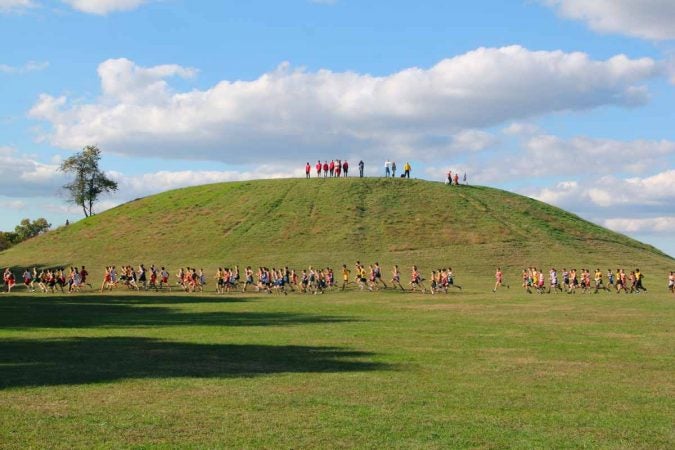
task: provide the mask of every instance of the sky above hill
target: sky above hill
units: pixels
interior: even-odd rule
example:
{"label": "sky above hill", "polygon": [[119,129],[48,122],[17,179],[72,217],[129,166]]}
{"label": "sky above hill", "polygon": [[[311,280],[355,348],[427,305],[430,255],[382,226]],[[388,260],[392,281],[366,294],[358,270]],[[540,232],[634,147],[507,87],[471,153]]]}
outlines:
{"label": "sky above hill", "polygon": [[11,230],[23,218],[46,217],[54,226],[81,218],[81,211],[68,203],[60,188],[67,180],[58,170],[59,162],[91,143],[103,150],[102,168],[120,183],[119,193],[102,199],[98,211],[135,198],[182,186],[240,179],[303,176],[305,162],[346,158],[353,166],[362,158],[369,176],[382,176],[385,159],[411,163],[414,177],[443,181],[448,170],[466,173],[469,183],[505,188],[565,208],[589,220],[654,245],[675,256],[675,3],[671,0],[476,0],[472,2],[348,0],[202,1],[174,0],[0,0],[0,229]]}

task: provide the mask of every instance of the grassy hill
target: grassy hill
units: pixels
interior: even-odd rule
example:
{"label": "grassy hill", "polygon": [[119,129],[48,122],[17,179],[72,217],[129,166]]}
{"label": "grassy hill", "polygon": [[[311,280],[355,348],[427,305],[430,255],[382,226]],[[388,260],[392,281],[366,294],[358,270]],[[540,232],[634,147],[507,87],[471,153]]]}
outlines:
{"label": "grassy hill", "polygon": [[107,264],[156,264],[174,267],[187,265],[214,268],[220,265],[249,265],[336,266],[358,260],[405,266],[417,264],[426,269],[450,264],[463,273],[491,274],[496,264],[514,270],[526,265],[546,266],[639,267],[652,271],[672,269],[673,259],[654,248],[586,221],[570,213],[535,200],[492,188],[468,186],[452,187],[430,181],[376,178],[300,179],[264,180],[215,184],[175,190],[131,202],[33,239],[0,254],[0,264],[17,267],[84,264],[90,267],[101,267]]}
{"label": "grassy hill", "polygon": [[[425,271],[451,263],[464,289],[434,296],[391,289],[373,293],[353,287],[320,295],[272,295],[260,292],[214,294],[212,287],[201,293],[131,291],[122,286],[112,292],[30,293],[23,289],[0,294],[0,448],[593,448],[660,449],[675,448],[672,420],[675,415],[675,303],[662,282],[675,261],[655,249],[531,199],[484,187],[451,188],[439,183],[394,179],[348,179],[340,180],[284,180],[218,184],[173,191],[136,201],[31,240],[0,255],[0,263],[14,266],[84,264],[98,277],[97,265],[126,263],[202,265],[206,270],[224,264],[352,265],[355,259],[407,266],[416,262]],[[650,292],[637,295],[616,294],[534,295],[515,288],[491,291],[495,263],[507,267],[508,277],[515,277],[522,264],[642,268]]]}

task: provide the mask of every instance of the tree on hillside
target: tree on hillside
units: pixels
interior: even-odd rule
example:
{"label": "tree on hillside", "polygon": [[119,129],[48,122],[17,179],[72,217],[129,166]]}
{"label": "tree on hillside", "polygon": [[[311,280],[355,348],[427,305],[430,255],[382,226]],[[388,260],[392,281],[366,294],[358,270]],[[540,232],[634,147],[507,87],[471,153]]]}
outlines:
{"label": "tree on hillside", "polygon": [[93,214],[93,206],[101,194],[116,191],[118,187],[117,183],[113,180],[109,179],[99,168],[98,164],[100,160],[101,151],[95,146],[87,146],[81,152],[74,155],[64,161],[60,166],[60,170],[74,175],[74,181],[63,186],[68,192],[70,202],[82,207],[85,217],[88,217]]}
{"label": "tree on hillside", "polygon": [[20,224],[15,227],[16,238],[15,242],[18,243],[39,235],[47,231],[51,228],[51,224],[47,222],[46,218],[39,218],[33,221],[26,218],[21,221]]}
{"label": "tree on hillside", "polygon": [[4,251],[14,245],[17,241],[17,237],[16,233],[12,232],[0,232],[0,251]]}

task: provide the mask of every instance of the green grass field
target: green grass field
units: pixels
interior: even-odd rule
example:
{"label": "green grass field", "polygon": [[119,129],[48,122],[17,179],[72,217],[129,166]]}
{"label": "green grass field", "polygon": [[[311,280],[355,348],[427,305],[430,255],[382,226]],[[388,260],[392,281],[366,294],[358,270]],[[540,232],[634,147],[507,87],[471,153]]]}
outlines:
{"label": "green grass field", "polygon": [[675,444],[675,300],[656,279],[647,284],[651,292],[638,295],[590,294],[528,295],[515,287],[492,294],[490,277],[468,280],[472,288],[434,296],[390,291],[374,293],[351,291],[318,295],[216,294],[187,295],[171,293],[135,294],[121,290],[108,294],[42,295],[0,294],[0,447],[7,448],[233,447],[302,448],[368,447],[387,448],[673,448]]}

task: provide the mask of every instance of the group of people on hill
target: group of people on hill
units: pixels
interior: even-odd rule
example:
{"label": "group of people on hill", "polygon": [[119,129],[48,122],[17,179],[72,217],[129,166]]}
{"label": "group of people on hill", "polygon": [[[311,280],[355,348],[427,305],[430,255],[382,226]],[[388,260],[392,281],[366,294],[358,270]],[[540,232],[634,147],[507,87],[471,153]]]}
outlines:
{"label": "group of people on hill", "polygon": [[[574,268],[569,270],[563,267],[560,277],[556,268],[552,267],[546,276],[542,268],[530,267],[522,270],[521,277],[522,282],[521,286],[528,293],[538,292],[539,294],[565,292],[573,295],[578,289],[583,293],[599,293],[600,291],[622,293],[638,293],[647,291],[643,284],[644,274],[637,268],[631,272],[620,268],[613,271],[607,268],[606,279],[603,275],[603,271],[598,268],[594,271],[584,268],[578,271]],[[495,274],[495,284],[493,292],[504,285],[503,273],[498,267]],[[675,294],[675,275],[671,270],[668,280],[668,290]],[[506,288],[510,287],[507,283]]]}
{"label": "group of people on hill", "polygon": [[[395,178],[396,176],[397,166],[395,161],[387,159],[384,164],[385,177],[390,177]],[[410,178],[410,173],[412,168],[409,162],[406,162],[403,167],[403,172],[400,174],[401,178]]]}
{"label": "group of people on hill", "polygon": [[[348,177],[349,169],[349,164],[347,160],[336,159],[329,162],[326,160],[322,163],[319,159],[314,167],[317,178],[331,178]],[[395,161],[391,161],[387,159],[384,164],[385,172],[385,177],[395,177],[397,168]],[[410,178],[410,173],[412,168],[409,162],[406,162],[403,168],[402,178]],[[307,179],[311,178],[312,168],[309,162],[306,162],[305,169],[305,175]],[[364,169],[365,165],[362,159],[358,162],[359,177],[364,177]]]}
{"label": "group of people on hill", "polygon": [[[317,178],[328,178],[348,177],[349,168],[349,164],[347,160],[341,161],[343,160],[331,160],[330,163],[326,160],[323,164],[319,159],[315,166],[316,174]],[[312,167],[308,161],[305,167],[306,178],[311,178],[311,171]],[[364,165],[363,161],[359,161],[359,168],[360,176],[363,177],[363,169]]]}
{"label": "group of people on hill", "polygon": [[[446,183],[447,185],[452,186],[452,185],[459,186],[459,174],[460,173],[456,172],[453,174],[452,170],[449,170],[447,174]],[[467,184],[467,176],[466,171],[463,176],[463,184]]]}

